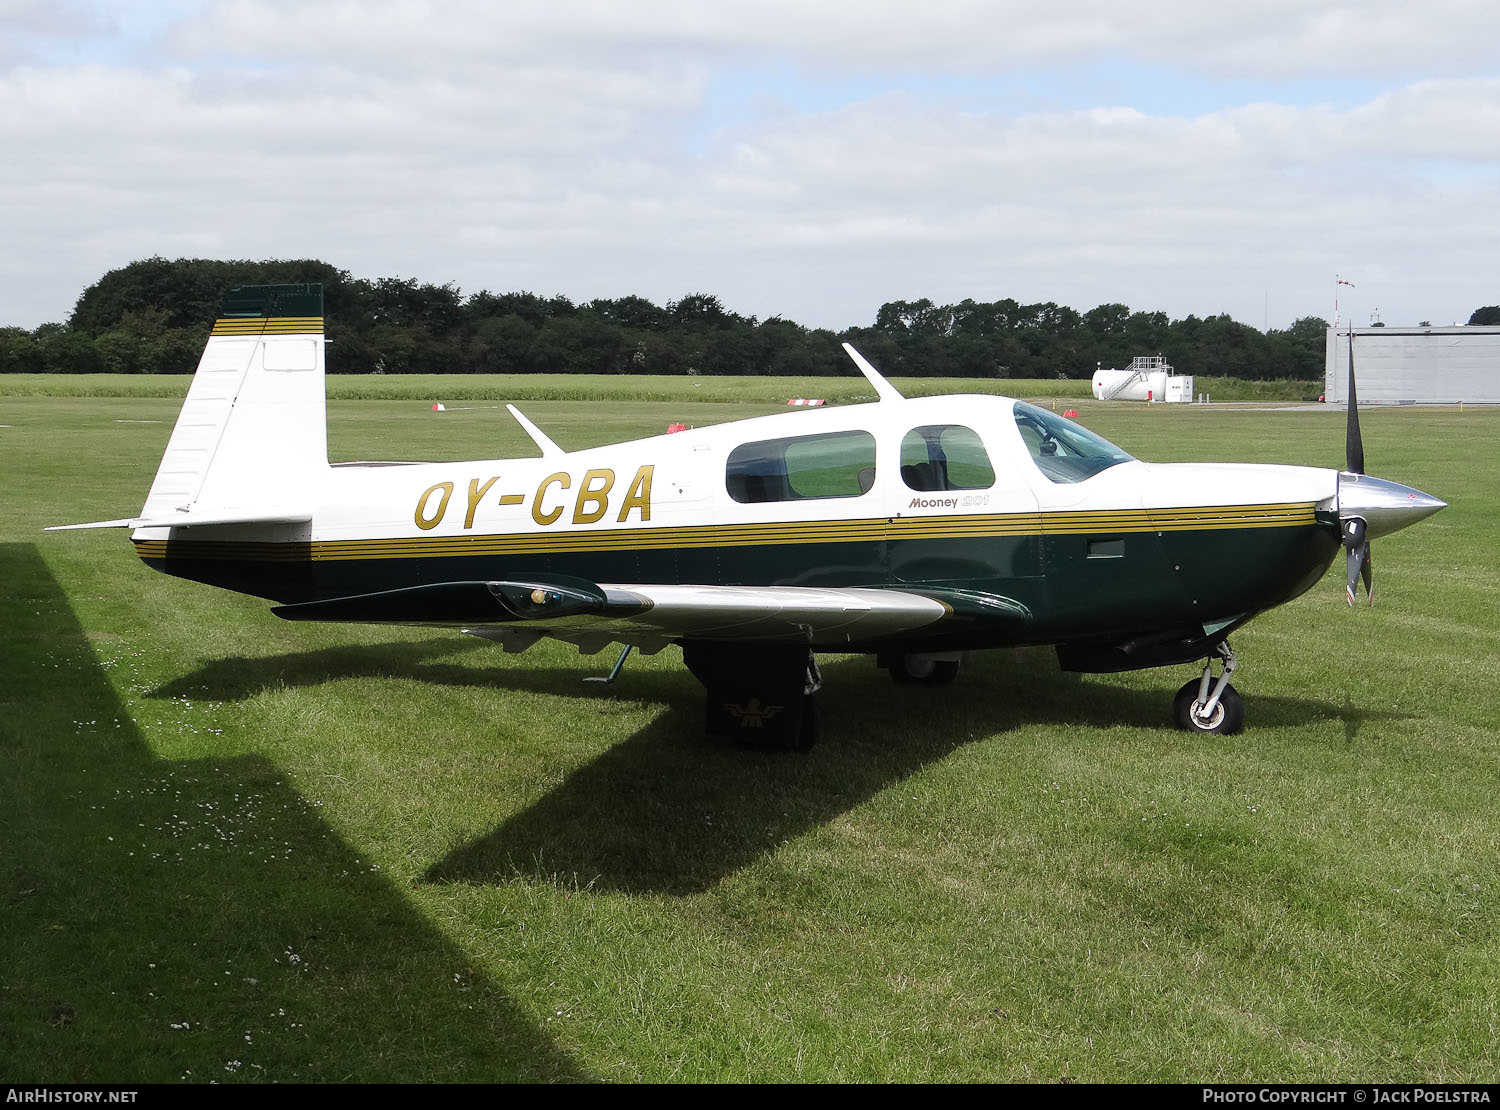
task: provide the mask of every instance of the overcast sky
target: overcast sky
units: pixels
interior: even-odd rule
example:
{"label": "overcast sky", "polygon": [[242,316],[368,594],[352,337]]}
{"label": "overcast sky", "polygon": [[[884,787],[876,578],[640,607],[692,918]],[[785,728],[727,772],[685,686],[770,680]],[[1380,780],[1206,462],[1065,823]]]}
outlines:
{"label": "overcast sky", "polygon": [[81,290],[108,270],[142,257],[320,258],[359,275],[588,298],[641,294],[662,304],[690,292],[714,293],[734,312],[835,328],[871,323],[880,304],[895,299],[1053,301],[1083,310],[1112,301],[1177,317],[1225,312],[1260,329],[1333,313],[1336,273],[1356,283],[1342,290],[1345,320],[1448,324],[1500,299],[1500,8],[1467,0],[1253,0],[1056,0],[1021,3],[956,0],[592,0],[391,0],[0,0],[0,325],[65,320]]}

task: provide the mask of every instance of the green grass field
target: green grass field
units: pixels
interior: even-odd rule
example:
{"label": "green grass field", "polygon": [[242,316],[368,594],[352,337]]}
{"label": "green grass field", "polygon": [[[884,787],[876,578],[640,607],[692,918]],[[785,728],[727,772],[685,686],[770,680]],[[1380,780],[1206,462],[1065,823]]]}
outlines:
{"label": "green grass field", "polygon": [[[1438,517],[1374,545],[1378,605],[1349,611],[1342,600],[1342,559],[1318,587],[1235,636],[1249,723],[1235,738],[1195,738],[1169,729],[1170,697],[1192,668],[1085,677],[1060,674],[1049,651],[988,653],[948,689],[901,689],[862,657],[825,662],[824,740],[805,756],[737,750],[703,738],[700,691],[673,649],[630,664],[614,688],[582,685],[614,660],[547,643],[517,657],[458,634],[279,622],[265,603],[149,572],[119,532],[42,533],[43,525],[127,516],[141,505],[178,407],[171,397],[20,396],[0,394],[0,610],[5,642],[0,701],[0,1075],[12,1082],[649,1080],[1493,1081],[1500,1070],[1500,839],[1494,805],[1500,793],[1500,593],[1493,567],[1500,542],[1500,412],[1376,409],[1363,417],[1370,470],[1449,499]],[[1083,421],[1143,458],[1342,463],[1343,413],[1081,404]],[[333,400],[329,432],[335,458],[492,457],[529,448],[513,421],[486,402],[436,415],[420,390],[407,401]],[[567,448],[776,410],[781,397],[753,393],[704,401],[538,399],[525,410]]]}
{"label": "green grass field", "polygon": [[[876,400],[873,390],[860,376],[809,378],[573,374],[447,375],[337,375],[327,378],[331,400],[424,400],[430,402],[632,401],[784,404],[789,397],[822,398],[834,405]],[[190,375],[78,375],[0,374],[0,396],[183,398],[186,394]],[[908,396],[966,393],[1001,394],[1032,399],[1061,398],[1084,399],[1090,396],[1090,382],[1066,379],[897,378],[892,381]],[[1194,389],[1221,401],[1303,401],[1323,392],[1321,383],[1291,380],[1259,382],[1227,378],[1197,377]]]}

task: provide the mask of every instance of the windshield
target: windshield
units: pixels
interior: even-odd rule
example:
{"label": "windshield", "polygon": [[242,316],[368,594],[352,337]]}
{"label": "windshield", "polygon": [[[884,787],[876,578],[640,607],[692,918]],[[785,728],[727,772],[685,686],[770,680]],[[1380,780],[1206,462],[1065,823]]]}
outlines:
{"label": "windshield", "polygon": [[1114,465],[1132,460],[1132,456],[1113,444],[1071,420],[1024,402],[1015,402],[1014,416],[1023,441],[1039,469],[1052,482],[1061,484],[1081,482]]}

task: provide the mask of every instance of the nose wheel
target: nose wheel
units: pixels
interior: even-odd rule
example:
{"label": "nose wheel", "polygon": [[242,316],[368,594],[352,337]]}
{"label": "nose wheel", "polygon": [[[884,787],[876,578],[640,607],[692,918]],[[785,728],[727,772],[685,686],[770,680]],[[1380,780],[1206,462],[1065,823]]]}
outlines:
{"label": "nose wheel", "polygon": [[892,679],[899,684],[910,685],[944,686],[950,684],[957,676],[966,657],[964,653],[957,652],[935,653],[909,653],[887,652],[877,654],[877,665],[888,670]]}
{"label": "nose wheel", "polygon": [[1217,646],[1216,655],[1222,660],[1223,670],[1216,681],[1212,674],[1213,658],[1207,660],[1201,677],[1184,684],[1174,698],[1174,721],[1178,728],[1191,732],[1228,735],[1238,732],[1244,724],[1244,706],[1242,697],[1228,681],[1236,666],[1235,656],[1226,639]]}

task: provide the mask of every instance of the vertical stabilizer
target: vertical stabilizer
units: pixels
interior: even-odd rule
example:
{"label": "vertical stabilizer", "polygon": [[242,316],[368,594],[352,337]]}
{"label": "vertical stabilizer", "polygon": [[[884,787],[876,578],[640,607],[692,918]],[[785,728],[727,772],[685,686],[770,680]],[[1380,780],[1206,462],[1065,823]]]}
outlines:
{"label": "vertical stabilizer", "polygon": [[252,515],[311,503],[328,467],[327,449],[322,286],[317,283],[236,288],[227,293],[141,514],[143,519],[164,520],[183,514],[195,517]]}

